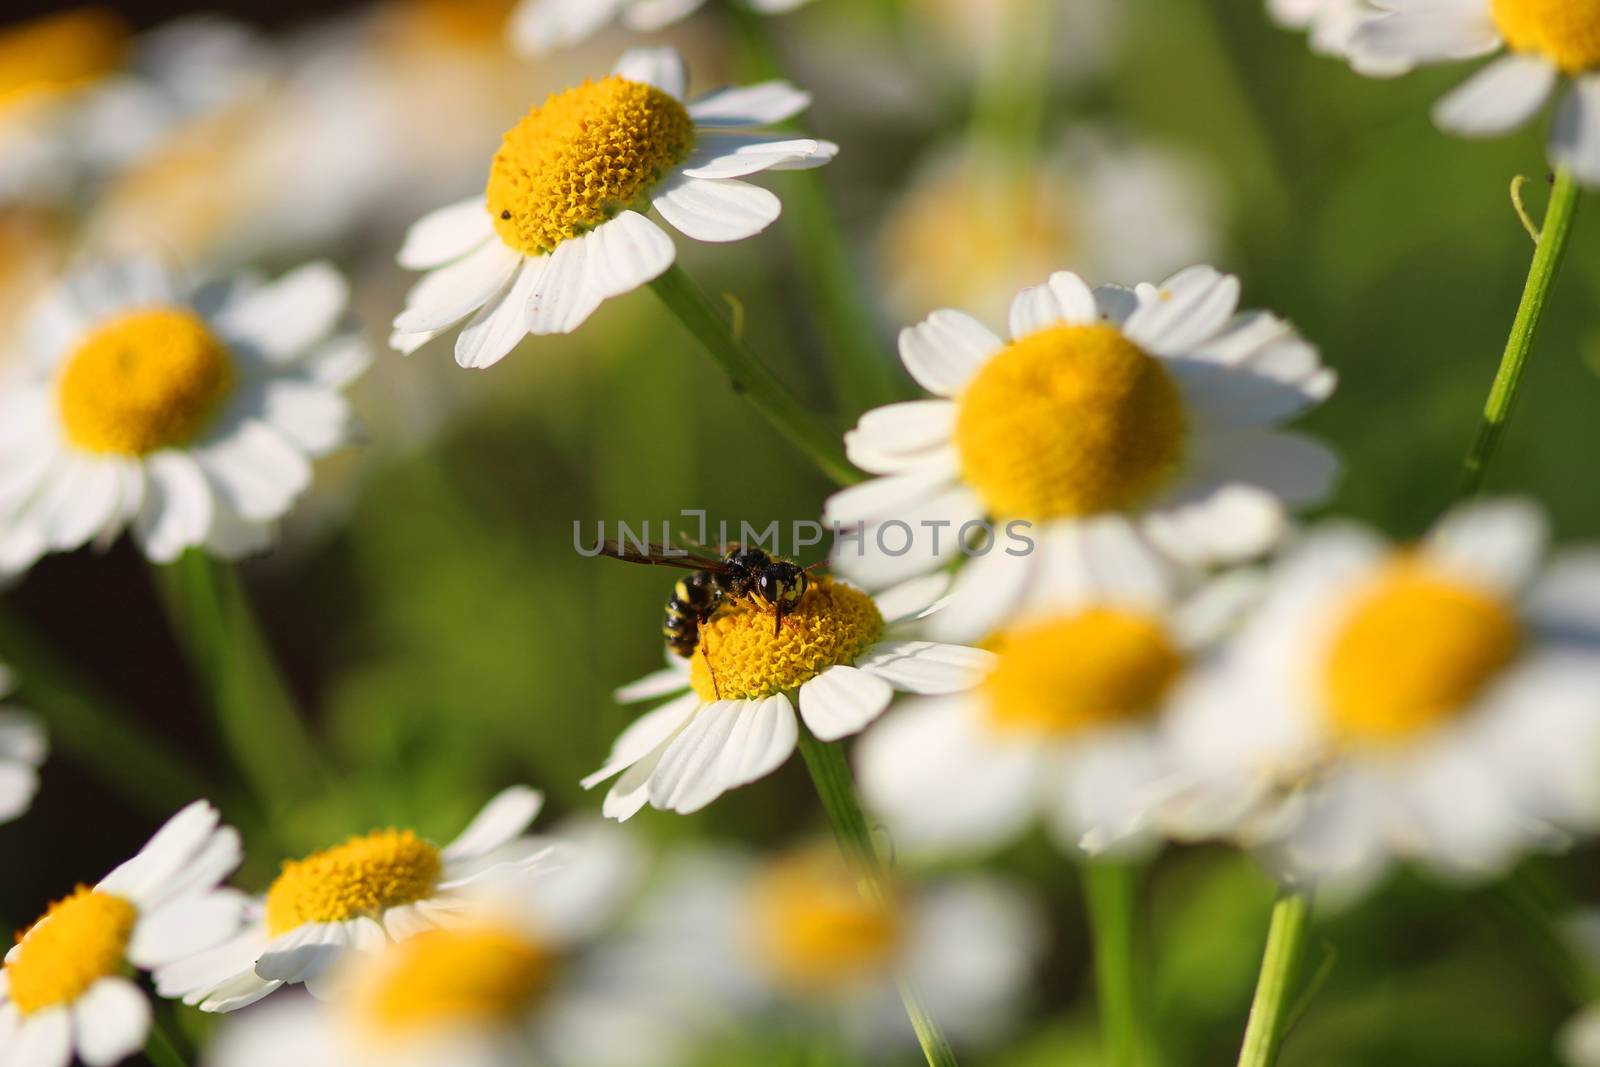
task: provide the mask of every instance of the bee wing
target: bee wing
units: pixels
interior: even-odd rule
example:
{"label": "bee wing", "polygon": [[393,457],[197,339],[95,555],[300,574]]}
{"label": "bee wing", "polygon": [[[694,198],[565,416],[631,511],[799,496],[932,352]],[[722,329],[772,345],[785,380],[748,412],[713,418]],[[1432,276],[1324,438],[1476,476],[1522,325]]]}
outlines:
{"label": "bee wing", "polygon": [[616,541],[605,541],[600,548],[599,555],[633,563],[726,573],[729,569],[722,561],[665,546],[645,544],[643,552]]}

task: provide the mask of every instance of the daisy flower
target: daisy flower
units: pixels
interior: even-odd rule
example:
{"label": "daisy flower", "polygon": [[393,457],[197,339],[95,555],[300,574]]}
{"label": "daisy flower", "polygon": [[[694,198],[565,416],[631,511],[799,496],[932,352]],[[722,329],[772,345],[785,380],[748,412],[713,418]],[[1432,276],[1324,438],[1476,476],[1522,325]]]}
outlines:
{"label": "daisy flower", "polygon": [[0,1065],[7,1067],[66,1067],[76,1057],[91,1067],[108,1067],[136,1053],[145,1043],[150,1025],[150,1006],[144,993],[123,971],[129,966],[151,971],[225,940],[238,928],[244,896],[218,886],[240,862],[240,840],[233,828],[219,825],[218,812],[205,802],[195,802],[178,813],[134,856],[92,887],[83,886],[55,904],[23,934],[7,954],[0,976]]}
{"label": "daisy flower", "polygon": [[205,1057],[209,1067],[465,1067],[519,1067],[531,1063],[595,1067],[643,1067],[664,1062],[672,1022],[604,974],[597,958],[607,944],[606,933],[624,904],[630,902],[642,871],[640,849],[617,825],[596,820],[561,835],[563,863],[509,893],[492,891],[471,896],[446,925],[421,931],[381,953],[353,952],[331,977],[338,994],[326,1001],[285,996],[229,1017]]}
{"label": "daisy flower", "polygon": [[[703,7],[704,0],[547,0],[521,0],[511,17],[509,31],[513,46],[519,53],[538,56],[580,43],[613,23],[620,22],[629,29],[644,33],[653,33],[690,16]],[[760,14],[780,14],[798,9],[810,0],[744,0],[746,6]]]}
{"label": "daisy flower", "polygon": [[158,992],[212,1012],[232,1011],[255,1002],[287,984],[302,982],[319,997],[330,993],[334,965],[353,951],[382,951],[387,945],[446,922],[487,885],[506,879],[520,880],[548,860],[548,843],[521,835],[543,804],[540,793],[518,786],[496,796],[454,841],[441,848],[408,829],[380,829],[300,859],[287,861],[265,895],[251,902],[240,934],[215,948],[157,972]]}
{"label": "daisy flower", "polygon": [[1001,1038],[1032,984],[1048,937],[1036,902],[1008,881],[985,875],[950,876],[924,885],[894,885],[883,900],[862,895],[859,879],[830,844],[756,858],[736,851],[703,849],[679,854],[645,906],[634,943],[619,954],[627,971],[679,998],[679,1015],[711,1037],[731,1022],[762,1025],[787,1016],[838,1029],[862,1052],[890,1056],[916,1046],[895,982],[908,981],[953,1040],[970,1046]]}
{"label": "daisy flower", "polygon": [[773,614],[745,600],[730,605],[700,628],[699,643],[691,659],[670,658],[668,667],[616,691],[623,704],[685,691],[640,717],[617,738],[605,766],[582,781],[586,789],[621,774],[604,799],[604,815],[624,821],[645,805],[686,814],[700,810],[725,792],[768,775],[790,757],[799,739],[794,707],[813,735],[827,742],[857,733],[884,711],[897,691],[927,694],[953,693],[974,684],[993,657],[980,649],[898,638],[892,627],[926,612],[944,586],[942,579],[905,584],[874,599],[848,583],[816,578],[775,632]]}
{"label": "daisy flower", "polygon": [[[37,770],[47,756],[48,744],[42,727],[31,715],[0,703],[0,823],[11,821],[26,811],[37,789]],[[0,700],[13,690],[13,676],[4,665],[0,663]]]}
{"label": "daisy flower", "polygon": [[311,483],[311,461],[349,442],[355,423],[341,390],[366,367],[367,347],[343,322],[348,290],[342,276],[325,264],[310,264],[267,284],[247,279],[195,289],[150,264],[129,262],[76,274],[43,302],[31,325],[32,366],[0,392],[0,571],[22,572],[46,553],[108,543],[127,528],[150,559],[167,563],[192,546],[232,559],[268,546],[276,524]]}
{"label": "daisy flower", "polygon": [[885,820],[898,850],[935,851],[999,847],[1015,839],[1041,814],[1064,849],[1076,850],[1081,839],[1091,834],[1126,852],[1139,851],[1152,837],[1142,823],[1152,795],[1169,776],[1161,725],[1194,670],[1238,614],[1249,585],[1223,578],[1183,600],[1168,600],[1134,582],[1119,590],[1113,573],[1107,589],[1012,622],[985,643],[998,656],[979,686],[955,695],[907,700],[864,735],[856,750],[857,775],[868,807]]}
{"label": "daisy flower", "polygon": [[1373,57],[1353,50],[1355,31],[1363,21],[1379,11],[1370,0],[1267,0],[1267,10],[1275,21],[1286,28],[1308,30],[1311,49],[1319,54],[1347,58],[1358,71],[1375,76],[1394,76],[1405,72],[1410,66],[1403,60]]}
{"label": "daisy flower", "polygon": [[1173,757],[1182,784],[1156,814],[1179,837],[1224,834],[1261,848],[1285,877],[1325,882],[1336,891],[1353,894],[1376,878],[1396,859],[1416,860],[1447,875],[1488,876],[1505,869],[1520,853],[1600,822],[1600,780],[1593,763],[1600,746],[1600,555],[1571,555],[1541,570],[1545,533],[1541,514],[1527,503],[1495,502],[1464,506],[1448,514],[1418,545],[1396,548],[1363,528],[1335,524],[1309,533],[1273,568],[1259,607],[1213,671],[1170,720]]}
{"label": "daisy flower", "polygon": [[1275,426],[1328,397],[1336,379],[1288,323],[1263,312],[1236,314],[1239,281],[1204,266],[1186,269],[1159,286],[1089,288],[1077,275],[1063,271],[1015,298],[1008,344],[967,314],[944,309],[900,335],[900,352],[908,371],[936,397],[869,411],[845,440],[851,461],[878,477],[832,496],[824,520],[841,530],[831,565],[840,573],[876,588],[942,567],[963,555],[973,556],[957,576],[946,608],[927,622],[930,635],[947,640],[978,640],[1031,605],[1071,602],[1118,574],[1160,595],[1176,566],[1247,560],[1272,546],[1285,528],[1287,507],[1318,502],[1329,493],[1339,464],[1323,445]]}
{"label": "daisy flower", "polygon": [[1505,134],[1526,124],[1547,100],[1563,77],[1573,82],[1559,107],[1550,136],[1549,153],[1555,165],[1569,168],[1582,184],[1600,185],[1600,6],[1589,0],[1373,0],[1383,11],[1363,22],[1352,37],[1356,52],[1408,66],[1462,60],[1508,51],[1439,102],[1434,111],[1434,122],[1446,131],[1460,136],[1483,137]]}
{"label": "daisy flower", "polygon": [[826,141],[775,138],[748,130],[786,120],[809,106],[810,96],[781,81],[727,89],[685,105],[687,74],[682,58],[669,47],[626,52],[611,76],[552,95],[508,132],[492,164],[486,193],[429,214],[412,227],[398,256],[402,267],[430,272],[409,293],[405,310],[394,320],[393,346],[406,354],[470,316],[455,343],[456,360],[464,367],[485,367],[499,361],[527,334],[567,333],[577,328],[605,299],[629,292],[666,272],[676,258],[673,240],[641,212],[651,206],[680,233],[703,242],[732,242],[758,234],[778,217],[782,207],[775,194],[736,179],[763,171],[812,168],[832,160],[838,147]]}

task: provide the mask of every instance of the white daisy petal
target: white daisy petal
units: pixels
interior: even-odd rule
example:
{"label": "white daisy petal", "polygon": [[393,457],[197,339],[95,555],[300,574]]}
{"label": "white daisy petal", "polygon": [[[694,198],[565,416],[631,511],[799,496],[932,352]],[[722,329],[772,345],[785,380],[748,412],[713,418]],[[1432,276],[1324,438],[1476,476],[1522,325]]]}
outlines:
{"label": "white daisy petal", "polygon": [[738,178],[770,170],[809,169],[824,165],[837,155],[838,145],[828,141],[806,138],[775,140],[769,136],[725,133],[708,133],[700,136],[691,155],[683,165],[681,173],[691,178],[720,179]]}
{"label": "white daisy petal", "polygon": [[799,690],[800,714],[813,734],[822,741],[833,741],[858,733],[881,715],[893,699],[894,688],[881,677],[847,665],[834,665],[804,683]]}
{"label": "white daisy petal", "polygon": [[652,194],[652,204],[667,222],[692,239],[710,243],[739,241],[760,233],[780,216],[782,208],[781,201],[770,191],[747,183],[729,180],[713,181],[677,174],[661,184]]}
{"label": "white daisy petal", "polygon": [[997,659],[993,653],[977,648],[923,641],[885,641],[876,645],[855,662],[855,667],[886,680],[900,691],[928,695],[942,695],[971,688],[993,669]]}
{"label": "white daisy petal", "polygon": [[616,297],[632,291],[662,275],[675,261],[676,249],[669,235],[640,213],[631,210],[620,213],[587,236],[588,248],[589,287],[604,298]]}
{"label": "white daisy petal", "polygon": [[202,1004],[203,1010],[215,1010],[210,999],[213,993],[244,974],[254,979],[253,966],[268,942],[263,926],[258,925],[245,930],[217,946],[160,967],[153,973],[158,994],[168,998],[180,998],[189,1005]]}
{"label": "white daisy petal", "polygon": [[1268,430],[1244,430],[1209,435],[1196,445],[1193,463],[1196,470],[1221,481],[1247,483],[1269,491],[1285,503],[1295,506],[1308,506],[1322,503],[1331,495],[1341,468],[1337,455],[1318,441],[1297,433]]}
{"label": "white daisy petal", "polygon": [[770,81],[751,85],[727,88],[711,94],[688,106],[690,116],[698,126],[730,128],[778,124],[792,118],[810,106],[811,95],[784,81]]}
{"label": "white daisy petal", "polygon": [[583,788],[590,789],[646,758],[667,744],[700,708],[701,700],[697,693],[689,692],[676,699],[645,713],[624,729],[613,744],[605,766],[581,780]]}
{"label": "white daisy petal", "polygon": [[1441,129],[1460,136],[1475,137],[1496,136],[1510,132],[1527,123],[1548,97],[1557,79],[1557,70],[1542,57],[1514,54],[1497,59],[1438,102],[1433,113],[1434,120]]}
{"label": "white daisy petal", "polygon": [[1152,352],[1165,355],[1180,355],[1210,340],[1226,326],[1237,308],[1240,284],[1236,277],[1223,274],[1208,266],[1196,266],[1183,271],[1164,282],[1155,299],[1143,302],[1123,327],[1129,339]]}
{"label": "white daisy petal", "polygon": [[604,817],[621,822],[631,818],[649,802],[650,782],[666,751],[667,743],[663,744],[627,768],[608,792],[602,804],[602,813]]}
{"label": "white daisy petal", "polygon": [[751,783],[769,774],[783,764],[794,751],[798,738],[798,730],[793,706],[784,694],[775,694],[763,700],[742,700],[733,729],[723,746],[716,775],[724,790]]}
{"label": "white daisy petal", "polygon": [[525,54],[540,55],[581,42],[615,18],[626,5],[629,0],[589,0],[575,4],[568,0],[528,0],[517,5],[512,14],[509,33],[518,51]]}
{"label": "white daisy petal", "polygon": [[120,896],[137,904],[158,895],[169,881],[181,874],[194,855],[204,848],[219,825],[221,815],[206,801],[195,801],[170,818],[135,856],[117,867],[98,884],[95,888]]}
{"label": "white daisy petal", "polygon": [[680,54],[669,46],[632,48],[620,58],[612,72],[628,80],[650,85],[680,100],[686,96],[688,77],[687,68]]}
{"label": "white daisy petal", "polygon": [[715,701],[700,708],[684,728],[666,747],[649,781],[649,801],[655,808],[689,814],[704,808],[724,792],[726,787],[719,773],[722,751],[738,722],[742,701]]}
{"label": "white daisy petal", "polygon": [[255,975],[264,981],[286,983],[303,982],[308,976],[324,972],[336,962],[348,947],[355,931],[349,923],[341,922],[313,923],[304,924],[268,945],[255,963]]}
{"label": "white daisy petal", "polygon": [[613,699],[621,704],[635,703],[682,691],[689,686],[688,663],[675,657],[669,665],[634,682],[620,687],[613,692]]}
{"label": "white daisy petal", "polygon": [[441,851],[441,858],[448,863],[479,857],[496,850],[521,835],[537,816],[543,804],[543,794],[525,786],[514,786],[500,793],[485,806],[462,833]]}
{"label": "white daisy petal", "polygon": [[457,338],[454,349],[457,365],[467,369],[482,369],[495,365],[515,348],[528,334],[528,305],[542,278],[541,265],[530,261],[518,269],[509,288],[488,301],[463,328]]}
{"label": "white daisy petal", "polygon": [[1020,339],[1039,331],[1059,325],[1088,325],[1099,321],[1099,310],[1093,292],[1079,276],[1071,272],[1062,271],[1053,274],[1046,284],[1021,291],[1011,307],[1010,329],[1013,339]]}
{"label": "white daisy petal", "polygon": [[148,479],[144,500],[133,526],[134,535],[150,559],[158,563],[171,563],[186,547],[204,542],[212,523],[212,492],[201,471],[189,456],[175,450],[167,450],[148,457],[144,464]]}
{"label": "white daisy petal", "polygon": [[982,365],[1003,347],[1001,340],[975,319],[959,311],[942,310],[932,313],[922,324],[901,331],[899,342],[900,353],[907,370],[923,388],[939,396],[952,397],[959,393]]}
{"label": "white daisy petal", "polygon": [[592,234],[580,238],[564,241],[547,257],[542,257],[544,269],[532,291],[527,306],[529,332],[538,335],[569,333],[576,329],[597,309],[604,297],[591,287],[587,262]]}
{"label": "white daisy petal", "polygon": [[1600,75],[1588,74],[1578,79],[1561,103],[1551,133],[1551,156],[1558,165],[1570,168],[1579,182],[1587,186],[1600,186]]}
{"label": "white daisy petal", "polygon": [[406,307],[394,320],[395,331],[406,334],[416,334],[445,329],[476,311],[508,285],[516,269],[523,264],[524,258],[498,240],[485,243],[463,258],[426,275],[415,285],[407,296]]}
{"label": "white daisy petal", "polygon": [[333,331],[348,304],[349,286],[341,273],[327,262],[314,262],[298,268],[255,290],[237,304],[222,311],[215,323],[226,336],[247,342],[272,360],[283,361],[302,355],[309,347]]}
{"label": "white daisy petal", "polygon": [[951,575],[944,573],[934,573],[910,580],[887,589],[875,595],[873,599],[888,626],[919,617],[934,609],[949,590],[951,583]]}
{"label": "white daisy petal", "polygon": [[73,1057],[72,1022],[68,1009],[64,1007],[52,1007],[29,1014],[20,1026],[15,1045],[10,1051],[7,1067],[69,1067]]}
{"label": "white daisy petal", "polygon": [[299,448],[315,457],[323,457],[348,441],[352,433],[353,416],[349,402],[339,392],[321,385],[295,378],[279,377],[263,384],[261,393],[262,417]]}
{"label": "white daisy petal", "polygon": [[1352,51],[1370,55],[1379,59],[1391,59],[1415,64],[1432,63],[1471,58],[1496,51],[1503,43],[1486,4],[1441,4],[1410,11],[1401,11],[1367,20],[1356,29],[1351,42]]}
{"label": "white daisy petal", "polygon": [[1487,585],[1496,591],[1515,595],[1531,582],[1545,553],[1550,531],[1541,510],[1530,502],[1519,500],[1481,501],[1452,510],[1429,534],[1425,545],[1428,560],[1471,582]]}
{"label": "white daisy petal", "polygon": [[[182,896],[142,916],[128,947],[128,959],[142,969],[153,970],[210,949],[237,934],[249,902],[243,894],[230,890]],[[236,857],[228,866],[228,873],[239,863]]]}
{"label": "white daisy petal", "polygon": [[1175,560],[1195,566],[1246,561],[1264,553],[1283,537],[1288,520],[1283,501],[1269,492],[1248,484],[1222,479],[1198,483],[1155,505],[1142,521],[1142,528],[1152,541]]}
{"label": "white daisy petal", "polygon": [[217,439],[196,450],[195,455],[202,468],[220,489],[227,503],[245,520],[263,522],[280,518],[311,482],[311,465],[305,455],[289,444],[277,430],[255,419],[244,419]]}
{"label": "white daisy petal", "polygon": [[125,978],[111,977],[97,980],[72,1006],[73,1027],[78,1055],[87,1067],[110,1067],[140,1050],[147,1040],[151,1017],[150,1004],[144,993],[133,983]]}
{"label": "white daisy petal", "polygon": [[461,258],[494,236],[493,223],[483,196],[476,195],[426,214],[409,228],[397,257],[400,267],[411,270],[426,270],[439,267]]}
{"label": "white daisy petal", "polygon": [[702,6],[705,0],[633,0],[622,9],[622,21],[630,28],[643,33],[654,33],[692,14]]}

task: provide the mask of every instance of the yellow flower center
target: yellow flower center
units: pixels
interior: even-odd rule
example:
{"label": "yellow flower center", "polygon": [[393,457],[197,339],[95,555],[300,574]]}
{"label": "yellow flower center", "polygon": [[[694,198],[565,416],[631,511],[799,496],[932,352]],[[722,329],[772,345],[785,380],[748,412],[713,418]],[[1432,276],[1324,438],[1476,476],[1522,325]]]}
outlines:
{"label": "yellow flower center", "polygon": [[1159,619],[1108,608],[1093,608],[1072,616],[1026,625],[1002,636],[997,647],[999,662],[983,684],[990,725],[1000,731],[1065,736],[1148,714],[1155,710],[1183,669],[1185,660]]}
{"label": "yellow flower center", "polygon": [[779,628],[771,611],[745,600],[731,605],[705,624],[689,670],[692,687],[705,700],[755,699],[791,690],[830,667],[852,662],[880,637],[885,622],[871,598],[856,588],[824,578],[813,581],[798,603],[785,614]]}
{"label": "yellow flower center", "polygon": [[840,860],[821,853],[807,851],[775,860],[756,876],[748,894],[745,934],[748,951],[780,985],[802,994],[822,994],[887,971],[904,942],[904,921],[897,908],[868,898]]}
{"label": "yellow flower center", "polygon": [[425,931],[399,943],[383,957],[368,983],[358,988],[356,999],[360,1018],[375,1030],[391,1034],[445,1024],[515,1022],[550,982],[555,955],[524,935],[504,928],[476,926]]}
{"label": "yellow flower center", "polygon": [[196,314],[180,308],[157,308],[126,313],[95,329],[67,360],[58,382],[58,406],[65,434],[74,445],[87,451],[134,456],[143,455],[188,442],[205,427],[235,380],[231,355]]}
{"label": "yellow flower center", "polygon": [[121,66],[127,50],[130,31],[114,13],[101,8],[86,8],[38,18],[0,32],[0,111],[31,98],[75,88],[96,80]]}
{"label": "yellow flower center", "polygon": [[1038,521],[1127,509],[1148,497],[1171,473],[1181,457],[1187,419],[1175,383],[1159,363],[1109,325],[1055,327],[1016,341],[988,361],[961,395],[955,433],[965,478],[994,515]]}
{"label": "yellow flower center", "polygon": [[51,905],[45,915],[20,938],[16,956],[5,967],[10,999],[24,1015],[75,1000],[98,980],[118,973],[123,967],[126,949],[138,916],[134,906],[122,898],[80,886],[73,894]]}
{"label": "yellow flower center", "polygon": [[1334,731],[1349,743],[1384,744],[1404,741],[1462,711],[1485,684],[1516,657],[1522,639],[1519,624],[1509,607],[1489,594],[1425,570],[1411,561],[1394,566],[1353,597],[1349,614],[1335,634],[1322,670],[1324,695]]}
{"label": "yellow flower center", "polygon": [[562,242],[585,233],[637,202],[645,191],[688,154],[694,143],[694,124],[679,100],[655,87],[613,75],[601,81],[586,83],[549,97],[508,132],[493,162],[485,197],[497,231],[506,245],[528,256],[550,253]]}
{"label": "yellow flower center", "polygon": [[1600,68],[1600,0],[1492,0],[1492,15],[1502,35],[1514,51],[1541,54],[1560,69],[1570,74],[1578,74]]}
{"label": "yellow flower center", "polygon": [[308,923],[345,921],[424,899],[432,893],[443,868],[439,850],[409,830],[390,829],[350,838],[347,842],[296,861],[285,861],[265,900],[268,934],[275,937]]}

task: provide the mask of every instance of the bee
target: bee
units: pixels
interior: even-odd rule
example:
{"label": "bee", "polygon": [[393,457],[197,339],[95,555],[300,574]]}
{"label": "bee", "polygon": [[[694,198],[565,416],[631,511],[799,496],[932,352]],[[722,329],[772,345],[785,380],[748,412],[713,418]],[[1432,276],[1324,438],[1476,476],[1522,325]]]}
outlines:
{"label": "bee", "polygon": [[754,547],[734,546],[718,558],[645,545],[643,553],[616,542],[605,542],[599,554],[629,562],[682,568],[695,572],[677,581],[666,606],[662,631],[671,650],[682,658],[692,658],[698,645],[700,629],[724,605],[745,598],[774,615],[774,636],[781,628],[784,616],[795,607],[810,587],[808,569]]}

